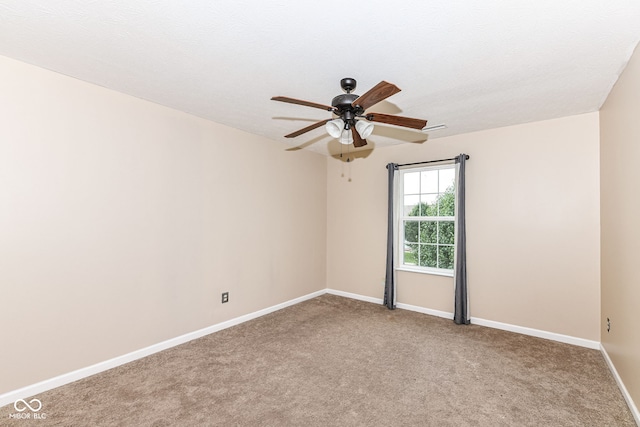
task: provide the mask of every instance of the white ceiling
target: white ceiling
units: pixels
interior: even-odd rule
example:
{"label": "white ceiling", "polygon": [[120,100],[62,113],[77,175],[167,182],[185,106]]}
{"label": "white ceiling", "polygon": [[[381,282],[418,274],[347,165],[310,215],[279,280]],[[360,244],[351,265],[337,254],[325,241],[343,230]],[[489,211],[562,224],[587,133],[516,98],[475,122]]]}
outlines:
{"label": "white ceiling", "polygon": [[[446,123],[448,129],[430,132],[429,139],[455,134],[594,111],[599,109],[640,39],[640,0],[501,0],[467,1],[423,0],[389,1],[221,0],[163,1],[107,0],[0,0],[0,54],[292,145],[324,153],[331,138],[320,128],[292,140],[282,136],[322,119],[329,118],[330,113],[317,109],[271,101],[271,96],[280,95],[326,104],[341,92],[339,79],[353,76],[358,82],[357,95],[383,80],[396,84],[402,91],[368,110],[426,119],[430,125]],[[373,147],[427,139],[424,133],[379,125],[369,141]]]}

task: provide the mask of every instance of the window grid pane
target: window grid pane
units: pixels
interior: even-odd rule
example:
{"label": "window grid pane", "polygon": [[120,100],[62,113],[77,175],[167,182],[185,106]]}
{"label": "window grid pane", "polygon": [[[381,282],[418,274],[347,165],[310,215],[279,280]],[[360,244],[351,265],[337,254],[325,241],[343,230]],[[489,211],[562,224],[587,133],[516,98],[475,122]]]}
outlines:
{"label": "window grid pane", "polygon": [[420,216],[420,195],[404,195],[404,216]]}
{"label": "window grid pane", "polygon": [[439,175],[438,192],[442,193],[446,192],[449,188],[453,189],[454,184],[455,180],[455,168],[448,168],[439,170]]}
{"label": "window grid pane", "polygon": [[434,221],[420,221],[420,234],[419,238],[420,243],[429,243],[434,244],[438,242],[438,223]]}
{"label": "window grid pane", "polygon": [[419,242],[419,235],[420,221],[405,221],[404,230],[404,239],[406,243],[415,243]]}
{"label": "window grid pane", "polygon": [[438,187],[439,188],[438,184],[439,170],[430,170],[421,172],[420,179],[421,177],[420,184],[420,193],[439,193]]}
{"label": "window grid pane", "polygon": [[453,269],[454,255],[454,245],[439,245],[438,248],[438,268],[449,269]]}
{"label": "window grid pane", "polygon": [[420,172],[414,172],[412,173],[404,173],[404,195],[415,194],[420,194]]}
{"label": "window grid pane", "polygon": [[426,244],[420,245],[419,262],[419,266],[426,267],[437,268],[438,263],[437,260],[437,245]]}
{"label": "window grid pane", "polygon": [[454,233],[455,227],[453,221],[439,221],[438,224],[438,231],[439,229],[438,238],[438,244],[449,244],[453,245],[455,240],[454,239]]}

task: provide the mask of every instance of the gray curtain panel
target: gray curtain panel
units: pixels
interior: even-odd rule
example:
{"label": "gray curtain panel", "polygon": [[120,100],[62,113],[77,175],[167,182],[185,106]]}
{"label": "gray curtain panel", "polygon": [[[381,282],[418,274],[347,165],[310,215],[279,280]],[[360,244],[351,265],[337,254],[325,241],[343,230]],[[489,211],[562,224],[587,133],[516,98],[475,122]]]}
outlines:
{"label": "gray curtain panel", "polygon": [[465,168],[466,154],[460,154],[456,159],[457,166],[456,193],[456,252],[454,272],[455,291],[454,314],[454,322],[457,324],[470,324],[469,303],[467,288],[466,249],[465,199]]}
{"label": "gray curtain panel", "polygon": [[390,309],[395,309],[396,297],[395,281],[394,250],[395,233],[394,232],[394,191],[395,173],[399,166],[393,162],[386,165],[388,172],[388,221],[387,244],[386,273],[385,279],[384,304]]}

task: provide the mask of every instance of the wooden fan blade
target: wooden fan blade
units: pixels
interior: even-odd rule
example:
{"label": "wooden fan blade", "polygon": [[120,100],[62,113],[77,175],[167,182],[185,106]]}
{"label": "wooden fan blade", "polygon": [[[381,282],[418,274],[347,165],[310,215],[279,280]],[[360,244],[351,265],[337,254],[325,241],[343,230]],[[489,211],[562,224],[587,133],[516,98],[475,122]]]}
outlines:
{"label": "wooden fan blade", "polygon": [[365,117],[367,120],[377,122],[416,129],[420,129],[420,130],[426,126],[427,120],[417,119],[393,115],[389,115],[380,113],[367,113]]}
{"label": "wooden fan blade", "polygon": [[379,83],[364,94],[357,98],[352,104],[354,107],[358,105],[364,110],[393,95],[401,91],[399,88],[392,84],[385,81],[382,81]]}
{"label": "wooden fan blade", "polygon": [[306,106],[314,108],[317,108],[328,111],[333,111],[335,107],[325,105],[292,98],[280,96],[270,98],[272,100],[289,103]]}
{"label": "wooden fan blade", "polygon": [[367,141],[361,137],[357,131],[354,125],[351,129],[352,133],[354,142],[353,143],[355,148],[361,147],[367,145]]}
{"label": "wooden fan blade", "polygon": [[322,126],[326,124],[327,122],[331,120],[332,119],[327,119],[315,123],[311,125],[292,133],[284,136],[286,137],[284,138],[293,138],[305,133]]}

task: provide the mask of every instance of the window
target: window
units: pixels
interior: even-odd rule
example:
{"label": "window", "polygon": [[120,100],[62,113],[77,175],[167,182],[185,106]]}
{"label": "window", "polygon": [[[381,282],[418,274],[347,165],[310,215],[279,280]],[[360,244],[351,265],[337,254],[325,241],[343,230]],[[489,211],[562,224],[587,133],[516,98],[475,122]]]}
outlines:
{"label": "window", "polygon": [[400,190],[396,200],[399,217],[398,247],[399,251],[399,269],[430,273],[452,275],[454,262],[455,198],[455,165],[440,166],[400,170],[398,175]]}

